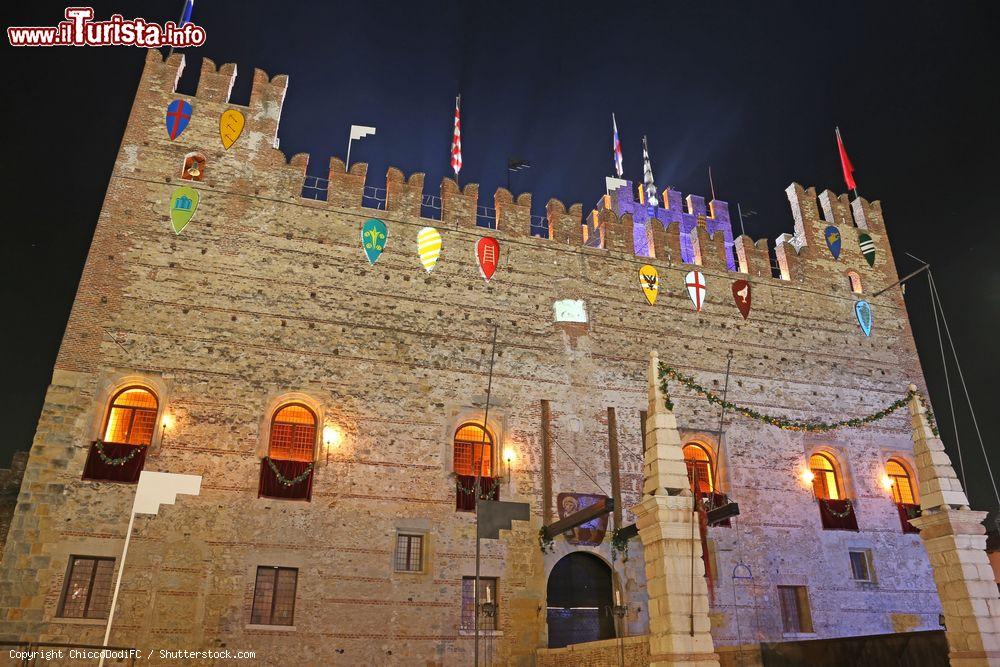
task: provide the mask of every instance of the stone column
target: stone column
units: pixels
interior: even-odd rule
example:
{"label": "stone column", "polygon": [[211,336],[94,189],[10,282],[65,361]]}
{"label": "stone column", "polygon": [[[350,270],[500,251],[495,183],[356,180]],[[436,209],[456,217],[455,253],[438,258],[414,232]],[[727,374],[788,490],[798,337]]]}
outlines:
{"label": "stone column", "polygon": [[985,548],[986,544],[985,529],[982,522],[988,513],[970,510],[966,495],[938,436],[933,433],[923,403],[915,394],[909,401],[922,515],[910,522],[918,528],[928,554],[944,613],[950,663],[954,666],[981,666],[1000,667],[1000,598]]}
{"label": "stone column", "polygon": [[631,509],[636,516],[644,553],[648,595],[650,662],[651,667],[682,665],[690,667],[718,667],[720,663],[710,633],[709,602],[699,535],[694,512],[694,497],[690,489],[674,412],[667,409],[659,385],[657,352],[653,351],[650,356],[649,377],[649,401],[644,448],[644,475],[643,500]]}

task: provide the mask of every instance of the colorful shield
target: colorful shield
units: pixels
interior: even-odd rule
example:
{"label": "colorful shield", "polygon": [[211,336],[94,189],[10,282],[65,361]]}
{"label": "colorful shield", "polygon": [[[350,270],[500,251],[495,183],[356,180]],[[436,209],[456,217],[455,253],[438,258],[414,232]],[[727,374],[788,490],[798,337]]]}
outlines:
{"label": "colorful shield", "polygon": [[861,251],[864,257],[870,266],[873,267],[876,259],[876,250],[874,242],[870,236],[864,232],[858,235],[858,239]]}
{"label": "colorful shield", "polygon": [[867,301],[861,300],[856,303],[855,309],[858,321],[863,332],[867,336],[869,336],[871,331],[873,322],[871,306]]}
{"label": "colorful shield", "polygon": [[691,271],[686,275],[685,282],[689,295],[693,303],[695,311],[701,311],[703,306],[706,293],[706,285],[704,277],[702,273],[698,271]]}
{"label": "colorful shield", "polygon": [[837,227],[830,225],[825,228],[824,232],[824,236],[828,247],[835,260],[839,260],[839,255],[841,251],[841,246],[842,242],[840,233]]}
{"label": "colorful shield", "polygon": [[377,260],[384,250],[387,240],[387,227],[385,223],[378,219],[368,219],[363,225],[361,231],[361,238],[364,252],[370,264],[374,265]]}
{"label": "colorful shield", "polygon": [[243,113],[234,109],[229,109],[222,113],[220,117],[220,137],[224,148],[228,150],[240,137],[245,125],[245,117]]}
{"label": "colorful shield", "polygon": [[747,320],[751,307],[752,299],[751,286],[749,282],[741,279],[733,282],[732,287],[732,291],[735,302],[742,316]]}
{"label": "colorful shield", "polygon": [[170,200],[170,214],[172,227],[177,235],[189,224],[197,209],[200,199],[198,191],[190,187],[185,186],[175,189]]}
{"label": "colorful shield", "polygon": [[499,263],[500,255],[500,247],[499,243],[495,238],[489,237],[482,237],[477,242],[475,246],[476,259],[482,276],[488,282],[494,274]]}
{"label": "colorful shield", "polygon": [[431,272],[435,266],[441,253],[442,243],[442,238],[438,230],[432,227],[424,227],[419,231],[417,236],[418,252],[421,263],[427,272]]}
{"label": "colorful shield", "polygon": [[647,301],[650,305],[654,305],[659,292],[659,277],[657,269],[650,265],[643,265],[638,272],[640,285]]}
{"label": "colorful shield", "polygon": [[184,100],[178,99],[173,101],[168,105],[165,119],[168,136],[172,140],[178,137],[189,124],[192,114],[192,108],[191,104]]}

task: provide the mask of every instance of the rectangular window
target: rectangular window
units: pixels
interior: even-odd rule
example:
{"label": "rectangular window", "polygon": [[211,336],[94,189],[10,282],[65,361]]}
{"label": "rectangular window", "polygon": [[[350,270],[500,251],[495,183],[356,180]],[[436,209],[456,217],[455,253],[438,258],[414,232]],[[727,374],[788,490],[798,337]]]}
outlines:
{"label": "rectangular window", "polygon": [[802,586],[778,586],[778,591],[782,616],[783,632],[788,633],[811,633],[813,630],[806,587]]}
{"label": "rectangular window", "polygon": [[69,618],[85,618],[102,619],[107,618],[110,605],[115,559],[83,556],[71,556],[62,598],[60,602],[58,616]]}
{"label": "rectangular window", "polygon": [[[461,630],[475,631],[476,598],[475,593],[475,577],[463,577],[462,586],[462,605]],[[488,600],[497,603],[497,584],[498,580],[494,578],[480,577],[480,605]],[[479,626],[480,630],[495,630],[497,626],[497,616],[490,617],[480,613]]]}
{"label": "rectangular window", "polygon": [[259,566],[257,570],[251,618],[251,624],[292,626],[293,622],[298,570],[293,568],[266,566]]}
{"label": "rectangular window", "polygon": [[872,564],[872,555],[870,550],[862,550],[850,550],[849,553],[852,575],[852,579],[856,581],[871,582],[874,580]]}
{"label": "rectangular window", "polygon": [[405,572],[423,572],[423,537],[420,535],[406,534],[397,534],[395,554],[395,570]]}

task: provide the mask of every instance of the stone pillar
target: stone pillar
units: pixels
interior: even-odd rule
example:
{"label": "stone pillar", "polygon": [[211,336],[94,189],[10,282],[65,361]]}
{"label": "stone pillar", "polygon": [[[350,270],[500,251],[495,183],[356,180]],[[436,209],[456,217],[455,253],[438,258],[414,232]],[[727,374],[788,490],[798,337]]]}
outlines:
{"label": "stone pillar", "polygon": [[986,544],[985,529],[982,523],[987,513],[969,510],[967,499],[940,438],[933,433],[923,403],[916,394],[909,401],[920,494],[922,516],[910,521],[919,531],[928,554],[944,614],[950,662],[954,666],[983,666],[1000,667],[1000,598],[985,548]]}
{"label": "stone pillar", "polygon": [[694,497],[690,490],[681,442],[673,412],[667,409],[659,384],[657,352],[653,351],[650,356],[649,377],[649,402],[645,433],[643,500],[630,510],[635,514],[644,553],[648,595],[650,662],[652,667],[679,665],[690,667],[718,667],[720,663],[710,632],[709,603],[699,533],[694,512]]}

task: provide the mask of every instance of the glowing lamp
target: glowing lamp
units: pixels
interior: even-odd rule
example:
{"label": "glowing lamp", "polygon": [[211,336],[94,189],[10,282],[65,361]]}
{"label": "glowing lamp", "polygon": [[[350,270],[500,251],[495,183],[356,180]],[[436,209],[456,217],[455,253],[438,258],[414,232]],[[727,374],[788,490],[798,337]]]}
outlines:
{"label": "glowing lamp", "polygon": [[881,479],[881,484],[887,491],[891,491],[894,484],[894,481],[887,475],[883,475]]}
{"label": "glowing lamp", "polygon": [[323,430],[323,442],[328,447],[334,447],[340,443],[342,436],[341,432],[335,427],[331,425],[326,425]]}
{"label": "glowing lamp", "polygon": [[810,470],[807,470],[802,473],[802,478],[803,482],[807,485],[811,485],[815,478],[815,474]]}
{"label": "glowing lamp", "polygon": [[508,447],[503,450],[503,458],[505,462],[509,465],[516,459],[516,451],[512,447]]}
{"label": "glowing lamp", "polygon": [[162,426],[163,430],[167,430],[173,428],[175,424],[175,418],[171,415],[165,413],[162,417]]}

